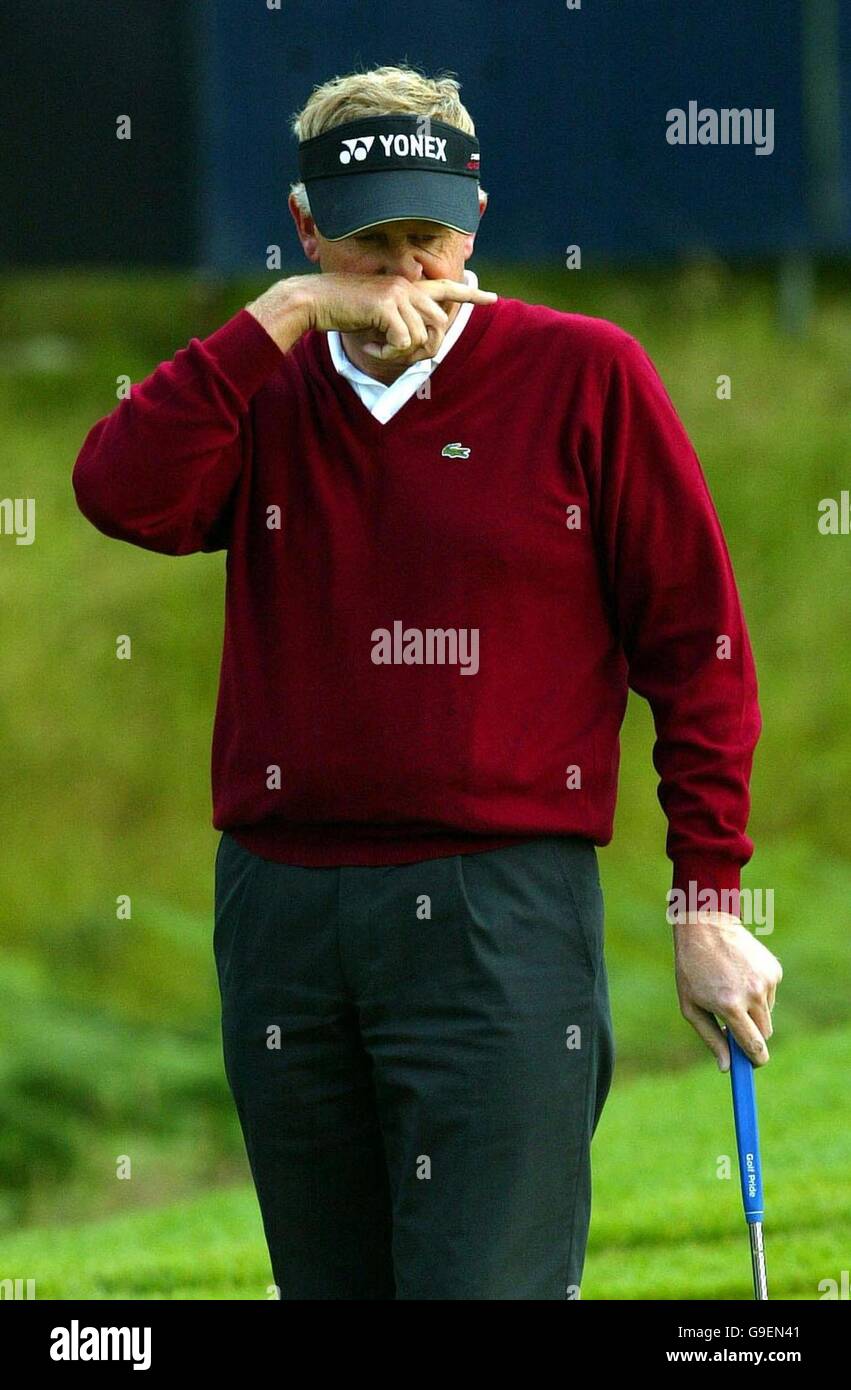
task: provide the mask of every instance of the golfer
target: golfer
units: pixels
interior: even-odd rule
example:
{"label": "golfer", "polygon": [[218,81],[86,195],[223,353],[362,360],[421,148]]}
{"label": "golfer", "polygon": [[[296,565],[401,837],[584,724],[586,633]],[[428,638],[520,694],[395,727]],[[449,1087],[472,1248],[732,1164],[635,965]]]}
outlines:
{"label": "golfer", "polygon": [[479,183],[481,149],[455,80],[398,66],[341,76],[315,89],[295,121],[300,175],[288,203],[311,273],[283,278],[204,339],[193,338],[90,430],[72,474],[78,507],[102,533],[167,555],[227,551],[226,621],[211,763],[217,849],[214,950],[222,1001],[223,1049],[281,1299],[555,1300],[579,1297],[591,1207],[590,1143],[611,1084],[614,1060],[597,849],[612,838],[620,730],[630,686],[650,702],[678,914],[659,906],[673,932],[680,1009],[726,1069],[725,1020],[757,1066],[765,1062],[780,964],[739,920],[739,871],[754,849],[746,834],[751,763],[760,725],[752,654],[724,538],[697,457],[653,364],[637,341],[614,323],[495,295],[466,270],[487,198]]}

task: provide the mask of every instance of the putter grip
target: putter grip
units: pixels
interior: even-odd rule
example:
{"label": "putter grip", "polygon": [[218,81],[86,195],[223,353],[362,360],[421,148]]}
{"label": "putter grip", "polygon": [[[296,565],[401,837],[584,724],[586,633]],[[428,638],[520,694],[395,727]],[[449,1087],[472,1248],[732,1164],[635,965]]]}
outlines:
{"label": "putter grip", "polygon": [[734,1117],[742,1195],[745,1217],[748,1223],[762,1222],[764,1213],[763,1189],[753,1065],[728,1028],[727,1037],[731,1060],[731,1077]]}

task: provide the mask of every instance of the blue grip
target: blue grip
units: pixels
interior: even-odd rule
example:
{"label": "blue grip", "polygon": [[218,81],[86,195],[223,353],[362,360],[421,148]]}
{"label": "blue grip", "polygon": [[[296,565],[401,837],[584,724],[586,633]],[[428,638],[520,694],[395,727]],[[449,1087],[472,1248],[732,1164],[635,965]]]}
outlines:
{"label": "blue grip", "polygon": [[764,1214],[763,1188],[753,1064],[737,1042],[728,1026],[726,1033],[731,1059],[731,1076],[734,1116],[741,1186],[745,1218],[748,1223],[762,1222]]}

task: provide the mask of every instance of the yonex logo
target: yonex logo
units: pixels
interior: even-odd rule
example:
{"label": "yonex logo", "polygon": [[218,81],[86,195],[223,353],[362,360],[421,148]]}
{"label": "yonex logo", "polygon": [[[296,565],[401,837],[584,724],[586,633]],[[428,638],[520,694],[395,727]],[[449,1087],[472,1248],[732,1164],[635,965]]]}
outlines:
{"label": "yonex logo", "polygon": [[362,161],[366,159],[368,153],[374,142],[375,137],[371,135],[363,137],[352,138],[343,140],[343,148],[339,155],[339,163],[348,164],[353,158],[357,161]]}
{"label": "yonex logo", "polygon": [[[430,135],[412,135],[400,133],[398,134],[381,134],[378,138],[385,157],[422,157],[447,163],[446,147],[447,139]],[[343,139],[343,148],[339,154],[339,163],[347,164],[354,160],[360,162],[365,160],[375,141],[375,136],[368,136]]]}

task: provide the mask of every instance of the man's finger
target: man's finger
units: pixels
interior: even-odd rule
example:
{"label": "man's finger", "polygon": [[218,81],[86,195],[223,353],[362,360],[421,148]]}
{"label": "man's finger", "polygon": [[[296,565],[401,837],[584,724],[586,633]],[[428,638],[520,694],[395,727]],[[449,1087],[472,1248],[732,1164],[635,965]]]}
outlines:
{"label": "man's finger", "polygon": [[703,1040],[716,1059],[722,1071],[728,1071],[730,1063],[729,1051],[724,1034],[713,1015],[695,1005],[682,1007],[683,1015]]}
{"label": "man's finger", "polygon": [[423,296],[418,299],[412,295],[412,300],[424,321],[440,331],[444,335],[449,325],[449,317],[438,302],[427,296]]}
{"label": "man's finger", "polygon": [[761,1066],[768,1062],[769,1055],[763,1034],[748,1014],[738,1011],[729,1015],[724,1021],[743,1050],[755,1066]]}
{"label": "man's finger", "polygon": [[751,1018],[758,1028],[765,1039],[770,1038],[773,1033],[773,1027],[770,1008],[766,1002],[752,1005],[749,1012]]}
{"label": "man's finger", "polygon": [[382,347],[381,356],[391,356],[394,351],[405,351],[411,346],[410,329],[404,317],[396,306],[389,306],[387,310],[387,321],[384,329],[385,343]]}
{"label": "man's finger", "polygon": [[437,302],[423,296],[417,303],[399,303],[398,310],[399,318],[405,323],[410,341],[410,346],[394,346],[386,342],[380,346],[364,345],[364,350],[368,355],[380,360],[404,359],[411,364],[434,356],[442,343],[448,323],[448,316]]}
{"label": "man's finger", "polygon": [[425,325],[427,336],[426,344],[412,355],[412,361],[418,361],[435,356],[443,341],[448,327],[448,316],[438,303],[426,297],[421,297],[416,303],[416,307]]}
{"label": "man's finger", "polygon": [[428,340],[428,333],[426,324],[415,306],[408,302],[402,301],[399,306],[399,312],[407,326],[412,348],[418,350],[425,346]]}
{"label": "man's finger", "polygon": [[417,289],[439,301],[447,299],[458,302],[491,303],[498,298],[497,293],[483,290],[478,287],[470,286],[462,282],[445,279],[417,281]]}

